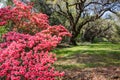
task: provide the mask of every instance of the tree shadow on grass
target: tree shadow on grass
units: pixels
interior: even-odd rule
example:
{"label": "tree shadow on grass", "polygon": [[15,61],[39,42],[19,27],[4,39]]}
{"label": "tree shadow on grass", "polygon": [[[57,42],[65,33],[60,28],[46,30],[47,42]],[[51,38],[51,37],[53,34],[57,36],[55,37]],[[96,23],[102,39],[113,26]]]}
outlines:
{"label": "tree shadow on grass", "polygon": [[[85,50],[81,51],[77,50],[79,51],[74,52],[74,54],[71,54],[65,57],[58,57],[58,64],[54,66],[56,66],[58,70],[64,70],[65,72],[65,78],[64,76],[63,80],[95,80],[99,79],[97,80],[120,80],[120,51],[114,51],[98,50]],[[81,69],[81,68],[85,68],[86,69]],[[97,78],[97,79],[93,79],[96,78]],[[62,63],[64,64],[61,64]]]}
{"label": "tree shadow on grass", "polygon": [[92,77],[90,76],[97,78],[102,78],[98,80],[119,80],[120,78],[120,46],[111,44],[112,45],[100,44],[91,44],[89,45],[77,46],[70,48],[60,49],[56,50],[57,55],[58,59],[55,64],[56,69],[63,71],[64,69],[65,73],[65,78],[64,76],[63,80],[95,80],[93,79],[89,79]]}
{"label": "tree shadow on grass", "polygon": [[120,51],[114,50],[82,50],[82,51],[80,50],[76,51],[69,50],[65,51],[62,51],[67,54],[68,54],[67,56],[63,57],[58,57],[58,64],[62,66],[61,67],[63,66],[63,68],[67,68],[68,65],[68,68],[81,67],[79,68],[84,67],[82,68],[89,67],[98,67],[113,66],[120,66]]}

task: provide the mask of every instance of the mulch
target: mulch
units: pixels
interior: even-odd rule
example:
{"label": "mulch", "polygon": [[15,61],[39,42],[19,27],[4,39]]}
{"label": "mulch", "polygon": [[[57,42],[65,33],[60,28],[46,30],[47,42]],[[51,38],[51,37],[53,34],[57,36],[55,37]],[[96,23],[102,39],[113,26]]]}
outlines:
{"label": "mulch", "polygon": [[65,71],[65,75],[63,79],[61,80],[120,80],[120,67],[114,67],[110,66],[112,67],[103,67],[105,68],[101,67],[97,68],[92,68],[78,69],[66,70],[68,69],[64,70]]}

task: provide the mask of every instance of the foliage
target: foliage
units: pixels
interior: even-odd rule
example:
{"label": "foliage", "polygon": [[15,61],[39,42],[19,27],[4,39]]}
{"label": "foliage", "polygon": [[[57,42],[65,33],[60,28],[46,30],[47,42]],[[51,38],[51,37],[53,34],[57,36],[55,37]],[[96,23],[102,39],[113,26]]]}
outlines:
{"label": "foliage", "polygon": [[2,41],[2,35],[6,33],[7,31],[7,29],[5,27],[1,26],[0,29],[0,41]]}
{"label": "foliage", "polygon": [[68,21],[69,25],[68,27],[72,35],[72,37],[70,39],[70,44],[77,45],[76,41],[77,39],[77,38],[82,31],[84,26],[88,23],[94,21],[95,21],[100,18],[108,11],[115,14],[119,11],[119,7],[120,3],[119,0],[113,0],[115,1],[111,0],[113,1],[109,0],[59,0],[61,1],[57,0],[44,0],[47,2],[45,3],[51,4],[51,8],[54,9],[52,10],[59,14],[64,16],[66,19],[64,20]]}
{"label": "foliage", "polygon": [[120,28],[119,21],[118,19],[118,24],[117,22],[114,26],[113,24],[114,28],[114,32],[113,30],[114,34],[110,40],[111,42],[115,43],[119,43],[120,41]]}
{"label": "foliage", "polygon": [[[5,26],[9,26],[11,27],[12,26],[12,27],[11,31],[12,30],[20,32],[29,33],[27,32],[31,33],[35,33],[42,30],[42,29],[46,29],[48,25],[48,16],[44,14],[40,13],[37,13],[33,11],[31,11],[32,9],[32,5],[28,4],[27,6],[20,2],[21,1],[16,1],[14,0],[14,3],[16,6],[12,8],[13,7],[2,8],[0,11],[1,11],[1,15],[0,15],[2,18],[1,17],[1,22],[0,24],[3,25],[4,25],[8,22],[12,23],[11,24],[11,25],[11,26],[10,25],[10,24],[8,25]],[[7,15],[5,16],[2,15]]]}
{"label": "foliage", "polygon": [[114,22],[110,20],[100,19],[97,20],[93,22],[89,22],[86,26],[85,24],[82,35],[83,41],[91,42],[95,42],[93,41],[98,38],[100,39],[101,38],[105,38],[109,40],[112,39],[110,38],[114,35],[114,31],[115,25],[114,27]]}
{"label": "foliage", "polygon": [[29,80],[27,79],[34,80],[44,80],[42,79],[49,80],[55,80],[56,77],[60,77],[64,75],[64,72],[59,73],[61,72],[56,71],[52,65],[56,59],[55,55],[50,52],[51,50],[52,49],[56,47],[61,41],[63,36],[71,36],[69,32],[61,25],[57,26],[58,25],[52,26],[50,26],[48,20],[48,16],[44,14],[40,13],[35,13],[37,12],[32,11],[32,6],[28,4],[25,4],[17,0],[13,0],[13,1],[15,5],[14,7],[8,7],[0,9],[0,17],[2,17],[0,20],[1,25],[4,26],[9,27],[9,29],[11,32],[6,33],[8,34],[3,35],[3,41],[0,45],[0,79],[11,80]]}

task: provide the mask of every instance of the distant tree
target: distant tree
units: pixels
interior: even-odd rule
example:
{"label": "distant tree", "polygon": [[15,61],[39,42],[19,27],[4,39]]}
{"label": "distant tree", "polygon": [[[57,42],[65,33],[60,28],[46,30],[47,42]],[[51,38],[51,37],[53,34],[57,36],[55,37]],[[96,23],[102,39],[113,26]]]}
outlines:
{"label": "distant tree", "polygon": [[95,38],[111,38],[109,37],[113,36],[113,32],[111,31],[115,31],[113,29],[114,25],[112,24],[115,23],[109,20],[99,19],[93,22],[90,22],[86,24],[83,30],[82,36],[82,40],[88,42],[94,42]]}

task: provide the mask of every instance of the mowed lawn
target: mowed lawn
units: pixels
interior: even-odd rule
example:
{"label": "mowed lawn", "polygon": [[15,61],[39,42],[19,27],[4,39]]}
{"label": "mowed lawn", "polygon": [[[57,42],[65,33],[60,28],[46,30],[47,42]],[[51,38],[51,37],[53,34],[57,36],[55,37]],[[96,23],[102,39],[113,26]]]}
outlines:
{"label": "mowed lawn", "polygon": [[57,54],[57,56],[58,60],[56,61],[55,66],[59,69],[70,69],[85,68],[103,67],[113,66],[120,67],[120,44],[104,43],[98,43],[94,44],[81,44],[78,46],[72,46],[68,48],[56,48],[53,52]]}

